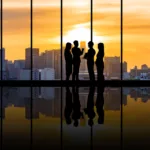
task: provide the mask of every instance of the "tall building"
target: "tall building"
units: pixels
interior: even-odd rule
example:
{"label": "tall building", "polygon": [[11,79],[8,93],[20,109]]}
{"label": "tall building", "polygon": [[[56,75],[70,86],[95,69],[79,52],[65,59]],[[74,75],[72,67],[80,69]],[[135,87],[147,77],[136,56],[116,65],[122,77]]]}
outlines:
{"label": "tall building", "polygon": [[[61,78],[61,72],[64,78],[65,77],[64,73],[65,75],[65,60],[63,56],[65,56],[63,55],[64,53],[64,49],[63,47],[63,52],[62,53],[63,57],[62,55],[63,59],[61,63],[61,52],[60,50],[54,50],[54,63],[55,75],[55,79],[60,80]],[[61,70],[61,65],[62,63],[62,73]]]}
{"label": "tall building", "polygon": [[45,57],[45,53],[43,51],[39,57],[38,62],[38,69],[44,69],[45,67],[46,62]]}
{"label": "tall building", "polygon": [[[5,48],[1,48],[3,49],[0,49],[0,70],[6,71],[5,70]],[[2,70],[1,67],[1,58],[2,60]],[[2,57],[1,55],[2,52]]]}
{"label": "tall building", "polygon": [[54,68],[45,68],[43,69],[42,69],[40,73],[41,75],[40,80],[54,80],[55,79],[55,75]]}
{"label": "tall building", "polygon": [[46,50],[45,52],[41,53],[41,55],[39,57],[38,62],[39,60],[38,66],[39,64],[38,68],[40,69],[49,68],[54,68],[54,50]]}
{"label": "tall building", "polygon": [[127,72],[127,62],[125,60],[123,63],[123,72]]}
{"label": "tall building", "polygon": [[32,68],[33,68],[37,69],[38,67],[38,65],[39,61],[38,63],[39,55],[39,49],[37,48],[33,48],[32,51],[32,59],[31,56],[31,48],[26,48],[25,51],[25,68],[27,69],[31,69],[31,58],[32,60]]}
{"label": "tall building", "polygon": [[87,51],[86,44],[86,42],[85,41],[81,41],[80,44],[80,49],[84,48],[84,52],[82,56],[81,57],[82,61],[81,59],[80,71],[86,71],[87,69],[87,60],[82,58],[84,57],[84,56]]}
{"label": "tall building", "polygon": [[104,72],[109,79],[114,78],[120,79],[121,74],[120,71],[121,73],[121,68],[120,57],[114,56],[116,57],[105,57],[104,64],[105,62]]}
{"label": "tall building", "polygon": [[45,64],[46,62],[45,67],[46,68],[54,68],[54,51],[52,50],[46,50],[45,53]]}
{"label": "tall building", "polygon": [[25,67],[25,60],[15,60],[14,63],[14,67],[20,69],[24,69]]}

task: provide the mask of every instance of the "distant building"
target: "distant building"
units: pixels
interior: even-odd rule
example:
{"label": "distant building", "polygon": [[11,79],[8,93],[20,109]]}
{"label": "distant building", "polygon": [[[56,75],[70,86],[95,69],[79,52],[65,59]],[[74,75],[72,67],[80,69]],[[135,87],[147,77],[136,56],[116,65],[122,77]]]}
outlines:
{"label": "distant building", "polygon": [[130,74],[127,72],[123,72],[123,80],[130,79]]}
{"label": "distant building", "polygon": [[39,66],[38,68],[40,69],[49,68],[54,68],[54,50],[46,50],[45,52],[41,53],[41,55],[39,57],[39,64],[38,62]]}
{"label": "distant building", "polygon": [[150,79],[150,68],[148,68],[148,66],[144,64],[144,65],[141,66],[141,69],[138,69],[136,65],[133,69],[130,70],[130,75],[131,79],[133,79],[146,80]]}
{"label": "distant building", "polygon": [[25,67],[25,60],[15,60],[14,63],[14,67],[20,69],[24,69]]}
{"label": "distant building", "polygon": [[16,68],[15,67],[13,63],[9,62],[8,62],[7,66],[8,74],[8,79],[11,80],[16,80],[17,79],[17,75],[20,69]]}
{"label": "distant building", "polygon": [[[31,70],[24,69],[20,69],[18,73],[18,80],[31,80]],[[35,80],[39,80],[39,70],[38,69],[34,69],[32,73],[32,79]]]}
{"label": "distant building", "polygon": [[53,68],[45,68],[40,71],[41,76],[40,79],[43,80],[54,80],[55,78],[55,72]]}
{"label": "distant building", "polygon": [[60,81],[61,77],[61,51],[59,50],[54,50],[54,63],[55,75],[55,79],[59,79]]}
{"label": "distant building", "polygon": [[123,73],[126,73],[127,71],[127,62],[125,60],[123,63]]}
{"label": "distant building", "polygon": [[[31,69],[31,67],[37,69],[38,67],[38,65],[39,61],[38,63],[39,57],[39,49],[37,48],[33,48],[32,51],[32,58],[31,55],[31,48],[26,48],[25,51],[25,68],[27,69]],[[31,64],[31,59],[32,61],[32,67]]]}
{"label": "distant building", "polygon": [[[4,70],[6,70],[5,65],[5,48],[1,48],[3,49],[0,49],[0,70],[6,71]],[[1,64],[1,59],[2,57],[2,65]],[[1,57],[1,52],[2,52],[2,56]],[[1,65],[2,67],[2,68],[1,70]]]}
{"label": "distant building", "polygon": [[104,62],[105,68],[104,66],[104,71],[108,79],[115,78],[116,79],[120,79],[121,75],[121,68],[120,57],[114,56],[116,57],[105,57]]}

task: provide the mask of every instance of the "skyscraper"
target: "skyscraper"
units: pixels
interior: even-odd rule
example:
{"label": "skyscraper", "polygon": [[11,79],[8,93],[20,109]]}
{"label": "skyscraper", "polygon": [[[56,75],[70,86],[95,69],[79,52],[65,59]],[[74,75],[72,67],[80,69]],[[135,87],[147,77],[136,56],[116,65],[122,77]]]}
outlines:
{"label": "skyscraper", "polygon": [[[5,70],[5,48],[1,48],[3,49],[0,49],[0,70],[6,71]],[[1,67],[1,58],[2,60],[2,70]],[[2,57],[1,54],[1,50],[2,52]]]}
{"label": "skyscraper", "polygon": [[55,79],[59,79],[60,81],[61,77],[61,61],[60,57],[61,59],[61,54],[60,50],[53,50],[54,52],[54,63],[55,75]]}
{"label": "skyscraper", "polygon": [[121,72],[120,74],[121,70],[120,57],[114,56],[116,57],[105,57],[105,61],[104,62],[105,64],[104,71],[109,79],[111,78],[115,78],[113,77],[120,79]]}
{"label": "skyscraper", "polygon": [[44,67],[49,68],[54,68],[54,51],[52,50],[46,50],[45,53],[45,61],[46,65],[45,63],[46,66]]}
{"label": "skyscraper", "polygon": [[[32,51],[32,68],[38,68],[38,65],[39,61],[38,63],[39,55],[39,49],[37,48],[33,48]],[[31,69],[31,48],[26,48],[25,51],[25,68],[27,69]]]}

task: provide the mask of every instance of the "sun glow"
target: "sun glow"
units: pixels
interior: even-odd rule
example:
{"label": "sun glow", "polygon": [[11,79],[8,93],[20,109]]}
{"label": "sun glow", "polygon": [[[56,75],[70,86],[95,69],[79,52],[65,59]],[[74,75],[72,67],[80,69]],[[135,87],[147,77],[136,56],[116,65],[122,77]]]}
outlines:
{"label": "sun glow", "polygon": [[[90,29],[83,27],[80,27],[76,28],[72,29],[74,30],[68,31],[68,33],[63,37],[63,41],[66,43],[67,42],[73,42],[75,40],[89,42],[91,39],[91,33]],[[103,41],[103,37],[99,36],[98,37],[94,31],[93,33],[93,42],[97,43]]]}

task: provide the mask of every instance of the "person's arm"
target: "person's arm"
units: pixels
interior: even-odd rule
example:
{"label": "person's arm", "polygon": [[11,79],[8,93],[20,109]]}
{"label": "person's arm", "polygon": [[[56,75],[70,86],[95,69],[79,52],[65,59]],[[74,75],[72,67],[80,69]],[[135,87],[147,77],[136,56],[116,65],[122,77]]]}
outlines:
{"label": "person's arm", "polygon": [[102,57],[104,57],[104,48],[102,51]]}
{"label": "person's arm", "polygon": [[79,51],[81,52],[80,55],[82,55],[84,51],[84,48],[81,48],[83,49]]}

